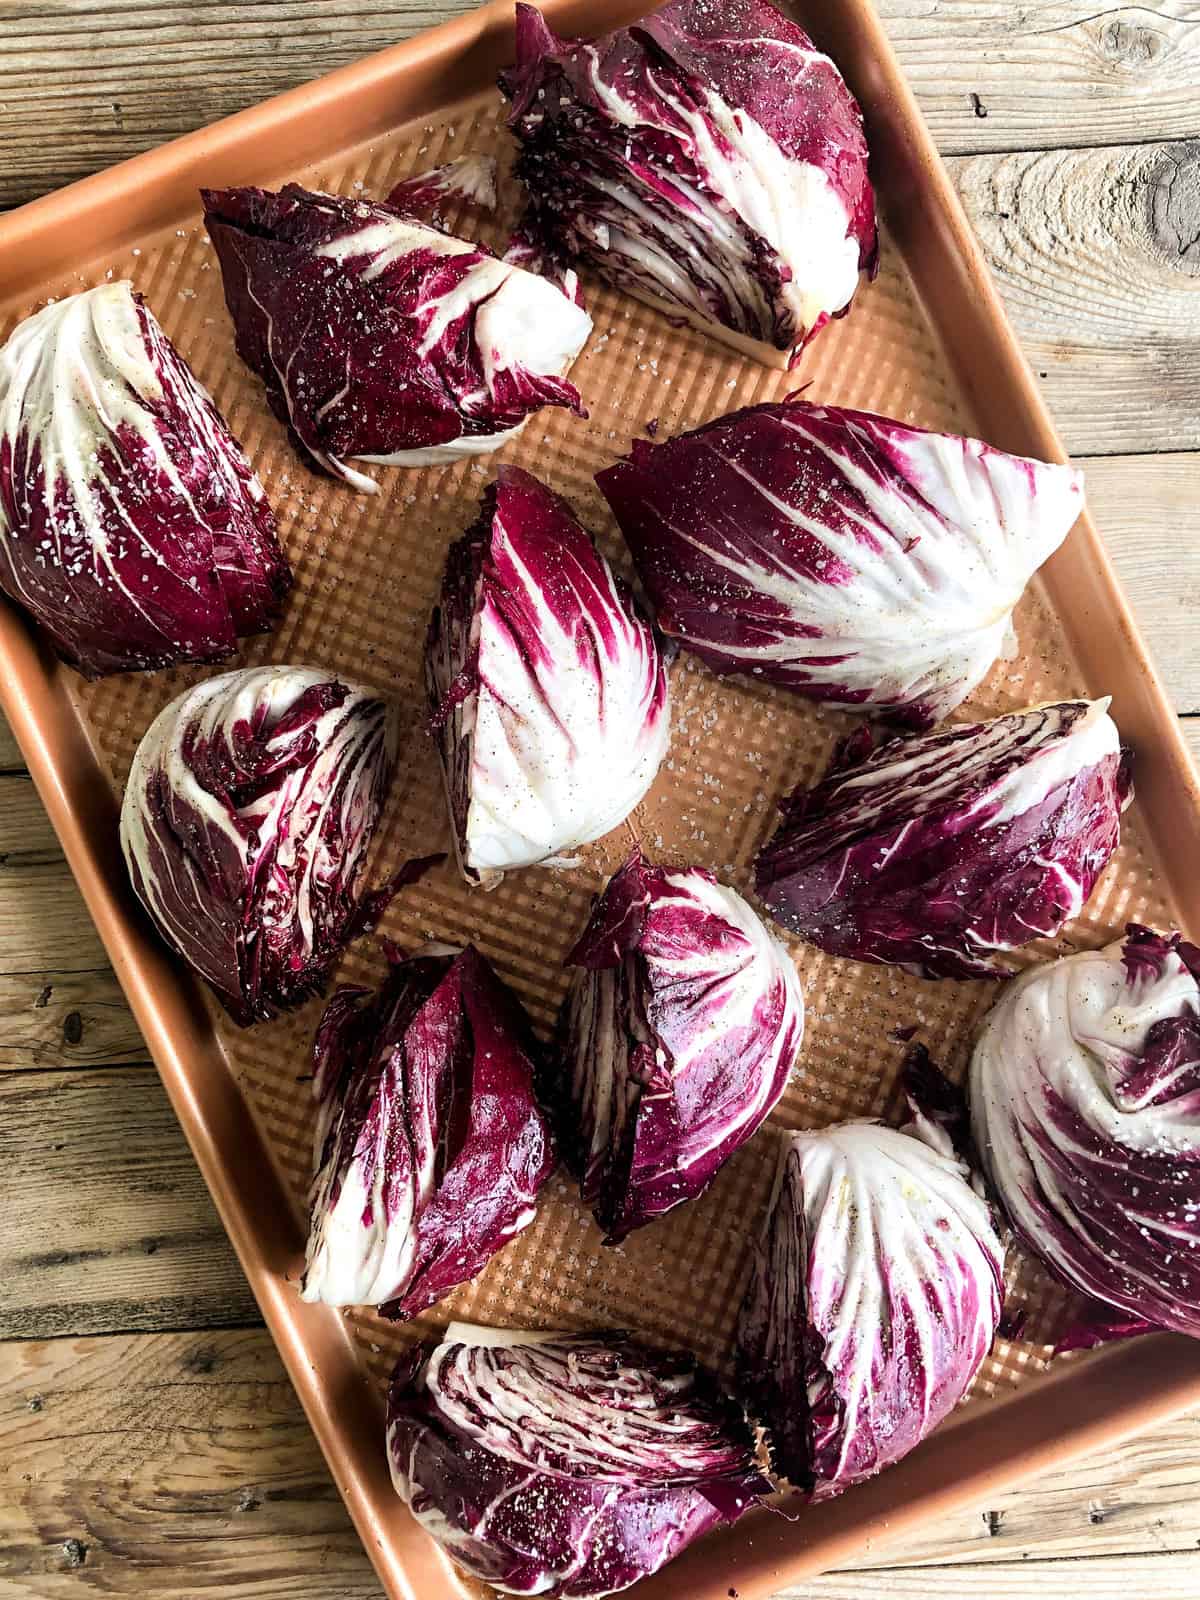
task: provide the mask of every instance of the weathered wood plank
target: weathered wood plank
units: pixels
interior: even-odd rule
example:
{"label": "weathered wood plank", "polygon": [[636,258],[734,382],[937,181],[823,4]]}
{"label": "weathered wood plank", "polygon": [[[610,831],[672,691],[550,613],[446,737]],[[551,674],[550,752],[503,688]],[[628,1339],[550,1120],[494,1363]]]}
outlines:
{"label": "weathered wood plank", "polygon": [[[381,5],[328,5],[325,0],[283,0],[271,5],[206,0],[187,6],[165,0],[143,0],[134,8],[114,0],[73,0],[69,5],[9,4],[0,36],[4,81],[0,126],[6,149],[0,203],[17,203],[309,79],[468,8],[471,0],[385,0]],[[879,0],[888,31],[942,150],[950,154],[1167,138],[1193,125],[1194,85],[1200,73],[1200,30],[1187,0],[1096,9],[1084,0],[1031,0],[1017,9],[1005,0],[960,0],[932,6],[925,0]]]}
{"label": "weathered wood plank", "polygon": [[1200,712],[1200,631],[1195,624],[1200,612],[1200,543],[1190,533],[1200,495],[1200,453],[1095,458],[1084,463],[1088,503],[1177,710],[1183,713]]}
{"label": "weathered wood plank", "polygon": [[39,876],[52,878],[61,874],[66,861],[31,779],[23,773],[8,774],[2,781],[3,803],[0,807],[0,872],[9,871],[23,875],[32,883]]}
{"label": "weathered wood plank", "polygon": [[1155,1600],[1194,1600],[1200,1589],[1200,1553],[1179,1552],[1159,1556],[1139,1555],[1040,1563],[996,1563],[981,1567],[889,1569],[885,1572],[837,1572],[807,1582],[802,1590],[788,1591],[778,1600],[880,1600],[881,1594],[888,1600],[1032,1600],[1078,1600],[1082,1594],[1093,1600],[1141,1600],[1153,1594]]}
{"label": "weathered wood plank", "polygon": [[1190,1414],[1072,1465],[1021,1484],[988,1502],[936,1520],[912,1535],[882,1544],[870,1557],[853,1562],[854,1569],[1017,1562],[1196,1550],[1200,1542],[1200,1468],[1196,1460],[1197,1415]]}
{"label": "weathered wood plank", "polygon": [[1068,449],[1077,455],[1195,449],[1200,440],[1200,143],[1184,142],[952,159],[949,168],[987,257],[1022,345],[1041,383]]}
{"label": "weathered wood plank", "polygon": [[5,1213],[0,1238],[0,1338],[26,1338],[120,1330],[216,1326],[258,1321],[257,1309],[155,1071],[148,1067],[0,1075],[0,1169],[4,1174]]}
{"label": "weathered wood plank", "polygon": [[333,1594],[352,1600],[377,1600],[380,1591],[274,1349],[263,1330],[57,1340],[0,1346],[0,1595],[54,1599],[94,1592],[184,1600],[222,1591],[278,1600],[326,1600]]}
{"label": "weathered wood plank", "polygon": [[22,772],[25,766],[24,759],[16,740],[5,718],[0,713],[0,776]]}
{"label": "weathered wood plank", "polygon": [[933,5],[926,0],[878,0],[877,7],[942,153],[1039,149],[1168,138],[1194,128],[1195,87],[1200,75],[1200,20],[1187,0],[1156,0],[1155,5],[1114,5],[1100,8],[1086,0],[1036,0],[1016,6],[1009,0],[959,0]]}
{"label": "weathered wood plank", "polygon": [[87,972],[107,967],[107,956],[70,874],[56,837],[31,781],[25,776],[5,776],[0,783],[0,973]]}
{"label": "weathered wood plank", "polygon": [[282,0],[269,4],[197,0],[190,4],[142,0],[134,7],[117,0],[70,0],[64,5],[41,3],[7,4],[0,36],[0,73],[3,77],[0,131],[6,149],[0,181],[0,203],[16,204],[293,87],[473,7],[474,0],[382,0],[377,4],[330,5],[323,0]]}
{"label": "weathered wood plank", "polygon": [[[54,1069],[146,1061],[148,1052],[112,969],[106,968],[97,971],[0,974],[0,1070]],[[42,889],[29,898],[34,909],[45,899]],[[74,890],[71,884],[57,891],[65,895]]]}

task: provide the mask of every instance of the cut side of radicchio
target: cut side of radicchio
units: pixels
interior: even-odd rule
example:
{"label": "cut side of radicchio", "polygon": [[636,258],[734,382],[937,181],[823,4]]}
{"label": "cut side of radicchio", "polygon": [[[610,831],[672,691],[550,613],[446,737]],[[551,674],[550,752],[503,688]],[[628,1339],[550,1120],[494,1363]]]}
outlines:
{"label": "cut side of radicchio", "polygon": [[1009,970],[995,955],[1053,935],[1080,912],[1119,841],[1120,815],[1131,794],[1129,764],[1104,700],[1047,704],[993,719],[880,742],[866,726],[844,741],[824,778],[812,790],[798,789],[784,805],[781,826],[756,859],[756,886],[773,917],[787,929],[833,955],[898,966],[925,978],[1006,977]]}
{"label": "cut side of radicchio", "polygon": [[878,243],[861,112],[836,67],[798,27],[763,0],[674,0],[633,26],[592,41],[558,39],[533,6],[517,4],[516,65],[501,74],[500,85],[513,103],[508,123],[522,147],[517,169],[530,197],[523,230],[551,255],[587,266],[619,288],[763,360],[784,366],[819,327],[847,310],[863,269],[874,271]]}
{"label": "cut side of radicchio", "polygon": [[635,852],[597,901],[586,929],[567,961],[578,969],[561,1013],[555,1054],[549,1057],[540,1086],[563,1156],[610,1243],[704,1191],[727,1159],[755,1133],[781,1096],[798,1057],[803,1035],[804,1007],[797,974],[787,954],[741,897],[702,869],[656,868]]}
{"label": "cut side of radicchio", "polygon": [[556,859],[618,826],[643,797],[654,777],[669,740],[668,687],[655,635],[565,502],[526,471],[502,466],[485,496],[479,520],[450,550],[440,601],[430,620],[426,672],[432,723],[442,762],[460,865],[468,881],[492,887],[506,870]]}
{"label": "cut side of radicchio", "polygon": [[[1200,952],[1176,933],[1165,935],[1131,923],[1123,940],[1031,969],[1006,987],[983,1023],[973,1054],[968,1082],[972,1130],[982,1163],[1018,1237],[1060,1280],[1113,1310],[1108,1336],[1156,1327],[1200,1337]],[[1066,1345],[1097,1342],[1093,1336],[1067,1338]]]}
{"label": "cut side of radicchio", "polygon": [[909,1100],[915,1119],[899,1131],[863,1120],[790,1135],[784,1144],[766,1227],[758,1246],[738,1331],[739,1370],[746,1401],[766,1427],[775,1468],[816,1500],[827,1499],[898,1461],[934,1429],[962,1398],[993,1343],[1001,1313],[1004,1252],[986,1205],[971,1185],[968,1168],[956,1158],[947,1131]]}
{"label": "cut side of radicchio", "polygon": [[41,626],[61,658],[87,677],[227,658],[241,637],[271,629],[292,581],[264,490],[222,417],[131,284],[121,280],[56,301],[18,325],[0,352],[0,587]]}
{"label": "cut side of radicchio", "polygon": [[301,1297],[333,1304],[382,1304],[384,1314],[402,1321],[417,1314],[477,1275],[499,1249],[533,1220],[537,1194],[555,1164],[547,1129],[533,1097],[533,1064],[539,1049],[520,1003],[477,950],[432,946],[406,958],[390,947],[391,972],[377,995],[349,987],[335,993],[316,1036],[313,1087],[319,1110],[315,1138],[315,1175],[310,1196],[312,1221]]}
{"label": "cut side of radicchio", "polygon": [[121,843],[134,888],[168,944],[207,980],[233,1018],[243,1026],[293,1008],[322,989],[344,945],[372,924],[397,888],[429,863],[411,864],[375,894],[362,894],[360,879],[395,763],[396,723],[388,703],[371,691],[314,668],[269,666],[226,673],[200,683],[171,702],[152,723],[134,755],[121,812]]}
{"label": "cut side of radicchio", "polygon": [[279,194],[255,188],[203,191],[206,226],[219,258],[239,355],[264,382],[270,404],[310,464],[364,492],[376,492],[374,480],[348,464],[352,459],[381,465],[428,466],[497,449],[543,406],[564,406],[584,415],[577,390],[564,377],[592,329],[588,314],[556,285],[413,217],[411,210],[467,182],[477,190],[482,179],[477,166],[466,176],[438,171],[399,186],[397,206],[322,194],[289,184]]}
{"label": "cut side of radicchio", "polygon": [[661,627],[719,673],[744,673],[823,702],[838,702],[922,728],[944,717],[978,685],[998,655],[1012,654],[1012,611],[1035,571],[1062,542],[1082,509],[1082,476],[1072,468],[1012,456],[973,439],[924,431],[881,416],[792,400],[739,410],[661,444],[634,441],[629,458],[601,471],[595,479],[613,509]]}
{"label": "cut side of radicchio", "polygon": [[740,1408],[690,1356],[655,1352],[623,1332],[521,1334],[451,1323],[441,1342],[422,1346],[399,1364],[389,1391],[387,1441],[393,1484],[420,1523],[467,1572],[506,1593],[585,1600],[622,1590],[664,1566],[709,1529],[734,1522],[773,1489],[755,1465],[755,1440]]}

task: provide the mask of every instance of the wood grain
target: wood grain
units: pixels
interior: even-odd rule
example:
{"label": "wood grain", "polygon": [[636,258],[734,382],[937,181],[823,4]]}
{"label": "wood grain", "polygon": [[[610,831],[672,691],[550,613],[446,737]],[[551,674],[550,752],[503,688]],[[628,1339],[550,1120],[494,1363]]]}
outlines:
{"label": "wood grain", "polygon": [[258,1321],[256,1307],[155,1071],[147,1067],[0,1074],[0,1170],[3,1174],[4,1224],[0,1237],[0,1339],[126,1330],[227,1325]]}
{"label": "wood grain", "polygon": [[881,1593],[888,1600],[1028,1600],[1035,1595],[1040,1600],[1145,1600],[1194,1600],[1200,1589],[1200,1555],[1193,1551],[1154,1556],[1120,1556],[1040,1564],[996,1563],[980,1568],[971,1567],[888,1569],[885,1574],[862,1572],[834,1573],[809,1581],[801,1591],[792,1591],[794,1600],[880,1600]]}
{"label": "wood grain", "polygon": [[996,279],[1021,344],[1038,377],[1067,447],[1075,456],[1197,448],[1200,440],[1200,139],[1181,142],[951,159],[948,166]]}
{"label": "wood grain", "polygon": [[1191,533],[1200,492],[1200,453],[1188,453],[1097,458],[1084,463],[1088,504],[1177,711],[1188,714],[1200,713],[1200,630],[1196,624],[1200,611],[1200,541]]}
{"label": "wood grain", "polygon": [[1160,0],[1157,4],[1099,7],[1086,0],[1035,0],[1016,5],[1010,0],[960,0],[930,4],[928,0],[878,0],[877,7],[941,151],[946,154],[1049,148],[1168,138],[1194,128],[1196,83],[1200,80],[1200,18],[1188,0]]}
{"label": "wood grain", "polygon": [[0,776],[22,772],[25,766],[24,759],[16,740],[5,719],[0,714]]}
{"label": "wood grain", "polygon": [[239,1594],[304,1600],[378,1600],[380,1591],[270,1340],[263,1330],[67,1339],[0,1346],[0,1597],[74,1597],[84,1593],[154,1596],[156,1600],[187,1600],[236,1588]]}
{"label": "wood grain", "polygon": [[885,1544],[869,1557],[856,1560],[854,1568],[1007,1563],[1130,1554],[1195,1551],[1200,1542],[1200,1470],[1196,1462],[1197,1414],[1182,1417],[1075,1464],[1026,1482],[988,1501],[936,1520],[912,1535]]}
{"label": "wood grain", "polygon": [[107,967],[106,953],[71,877],[57,839],[30,779],[25,776],[0,777],[0,973],[89,972]]}
{"label": "wood grain", "polygon": [[[0,1346],[0,1595],[153,1594],[157,1600],[188,1600],[235,1583],[254,1596],[378,1596],[377,1587],[275,1352],[264,1329],[62,1339]],[[1039,1571],[1038,1594],[1067,1597],[1066,1571],[1112,1595],[1112,1573],[1130,1577],[1118,1560],[1133,1551],[1186,1553],[1189,1559],[1150,1569],[1169,1583],[1178,1571],[1194,1581],[1193,1554],[1200,1532],[1194,1456],[1195,1416],[1022,1487],[1021,1491],[932,1524],[919,1536],[880,1550],[881,1573],[834,1574],[793,1594],[875,1600],[876,1595],[1029,1595],[1030,1561],[1055,1559]],[[1063,1558],[1086,1558],[1068,1569]]]}
{"label": "wood grain", "polygon": [[0,26],[0,131],[6,152],[0,167],[0,203],[14,204],[105,167],[396,42],[421,29],[472,8],[474,0],[381,0],[371,5],[310,0],[228,3],[219,0],[161,3],[157,0],[68,0],[64,3],[7,3]]}
{"label": "wood grain", "polygon": [[[56,1069],[118,1063],[145,1062],[149,1054],[111,967],[90,971],[54,971],[0,975],[0,1070]],[[46,893],[40,886],[37,892],[20,898],[35,916],[45,903]],[[66,898],[74,889],[74,885],[66,881],[54,891]]]}

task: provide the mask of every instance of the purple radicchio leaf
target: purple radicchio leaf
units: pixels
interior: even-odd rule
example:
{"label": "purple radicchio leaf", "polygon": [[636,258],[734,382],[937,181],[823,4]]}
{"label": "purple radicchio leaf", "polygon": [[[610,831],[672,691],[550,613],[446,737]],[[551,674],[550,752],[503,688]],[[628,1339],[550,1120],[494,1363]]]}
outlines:
{"label": "purple radicchio leaf", "polygon": [[276,193],[254,188],[203,191],[206,225],[219,258],[239,355],[265,383],[269,402],[310,464],[364,492],[376,492],[375,482],[348,462],[414,466],[439,464],[498,448],[543,406],[564,406],[583,416],[578,392],[564,377],[592,329],[588,314],[554,284],[409,215],[410,198],[400,207],[311,192],[293,184]]}
{"label": "purple radicchio leaf", "polygon": [[388,703],[371,691],[314,668],[269,666],[227,673],[199,683],[166,706],[142,738],[131,767],[121,812],[121,843],[134,888],[168,944],[207,980],[233,1018],[243,1026],[292,1009],[323,988],[344,945],[376,921],[390,895],[436,857],[401,870],[382,891],[364,895],[360,879],[394,766],[396,739],[395,717]]}
{"label": "purple radicchio leaf", "polygon": [[628,457],[597,474],[663,629],[718,672],[748,674],[818,701],[840,703],[923,728],[945,716],[979,684],[997,657],[1013,652],[1012,612],[1032,574],[1064,540],[1082,508],[1082,475],[1072,468],[1009,455],[977,440],[919,430],[890,418],[795,400],[746,407],[662,443],[634,440]]}
{"label": "purple radicchio leaf", "polygon": [[[902,1081],[906,1102],[915,1122],[922,1126],[922,1137],[933,1147],[955,1156],[974,1173],[979,1173],[980,1164],[972,1142],[968,1105],[964,1088],[950,1080],[934,1061],[925,1045],[915,1044],[906,1052],[902,1070]],[[940,1144],[935,1130],[940,1130],[944,1142]]]}
{"label": "purple radicchio leaf", "polygon": [[467,881],[493,887],[505,870],[555,860],[617,827],[643,798],[666,751],[669,735],[668,681],[652,630],[566,503],[527,472],[503,465],[485,494],[480,517],[449,553],[440,601],[431,618],[425,664],[429,701],[447,788],[459,861]]}
{"label": "purple radicchio leaf", "polygon": [[131,284],[120,280],[54,302],[18,325],[0,352],[0,587],[43,628],[61,658],[88,677],[188,662],[215,662],[231,655],[239,638],[274,627],[292,578],[262,486],[222,417]]}
{"label": "purple radicchio leaf", "polygon": [[442,203],[458,198],[486,211],[494,211],[497,201],[495,159],[490,156],[468,155],[415,175],[396,184],[387,196],[387,205],[397,211],[416,218],[431,217]]}
{"label": "purple radicchio leaf", "polygon": [[314,1092],[319,1109],[315,1138],[310,1233],[302,1296],[332,1304],[382,1304],[383,1314],[401,1321],[413,1317],[480,1272],[494,1254],[533,1220],[537,1193],[555,1166],[545,1122],[533,1098],[533,1065],[540,1051],[520,1002],[476,950],[431,946],[405,959],[390,947],[391,972],[376,996],[359,989],[338,990],[327,1009],[314,1044]]}
{"label": "purple radicchio leaf", "polygon": [[785,804],[781,825],[756,860],[756,886],[772,915],[789,930],[834,955],[899,966],[923,978],[1005,978],[1009,970],[993,956],[1056,933],[1080,912],[1118,843],[1120,813],[1130,796],[1128,768],[1105,700],[1061,702],[877,744],[866,729],[812,790],[797,790]]}
{"label": "purple radicchio leaf", "polygon": [[534,7],[517,4],[516,64],[501,74],[501,87],[512,102],[509,124],[522,149],[516,170],[529,195],[523,230],[551,255],[589,267],[617,287],[763,360],[782,366],[826,321],[847,311],[863,268],[874,273],[878,244],[861,113],[836,67],[797,25],[763,0],[674,0],[633,26],[592,41],[557,38]]}
{"label": "purple radicchio leaf", "polygon": [[756,1251],[738,1331],[739,1374],[746,1402],[766,1427],[775,1468],[816,1500],[829,1498],[901,1459],[937,1426],[963,1397],[993,1343],[1001,1312],[1004,1252],[985,1203],[971,1186],[967,1167],[952,1154],[945,1129],[914,1106],[915,1120],[900,1131],[862,1120],[786,1137],[767,1221]]}
{"label": "purple radicchio leaf", "polygon": [[1140,1331],[1142,1323],[1200,1337],[1200,952],[1177,934],[1162,935],[1132,924],[1123,940],[1031,969],[1007,986],[983,1023],[972,1057],[969,1086],[973,1133],[985,1170],[1021,1242],[1061,1280],[1114,1312],[1108,1333]]}
{"label": "purple radicchio leaf", "polygon": [[428,1344],[400,1363],[389,1391],[387,1441],[393,1484],[416,1518],[467,1572],[509,1593],[583,1600],[621,1590],[664,1566],[707,1530],[735,1521],[773,1488],[755,1465],[754,1439],[741,1409],[689,1355],[657,1353],[624,1333],[523,1334],[451,1324],[440,1343]]}
{"label": "purple radicchio leaf", "polygon": [[538,1088],[554,1124],[561,1152],[610,1243],[704,1191],[727,1159],[754,1134],[782,1095],[798,1056],[803,1034],[804,1004],[795,969],[787,953],[740,896],[700,868],[654,868],[636,851],[600,897],[568,963],[578,968],[560,1016],[555,1057],[549,1058]]}
{"label": "purple radicchio leaf", "polygon": [[1054,1355],[1080,1350],[1091,1349],[1104,1344],[1135,1337],[1160,1330],[1142,1318],[1117,1315],[1098,1302],[1088,1301],[1083,1312],[1070,1323],[1054,1344]]}

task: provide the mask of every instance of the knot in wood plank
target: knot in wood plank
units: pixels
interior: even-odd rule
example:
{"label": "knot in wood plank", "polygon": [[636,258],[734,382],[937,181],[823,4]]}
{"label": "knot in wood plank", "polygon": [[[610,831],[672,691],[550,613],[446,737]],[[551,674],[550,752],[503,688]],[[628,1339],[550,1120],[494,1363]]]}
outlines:
{"label": "knot in wood plank", "polygon": [[1109,66],[1130,74],[1154,67],[1170,48],[1170,42],[1161,31],[1133,17],[1110,13],[1096,21],[1101,23],[1095,35],[1098,52],[1104,62]]}
{"label": "knot in wood plank", "polygon": [[1193,275],[1200,275],[1200,138],[1173,143],[1164,147],[1158,160],[1148,176],[1146,200],[1146,220],[1154,244],[1169,263]]}

